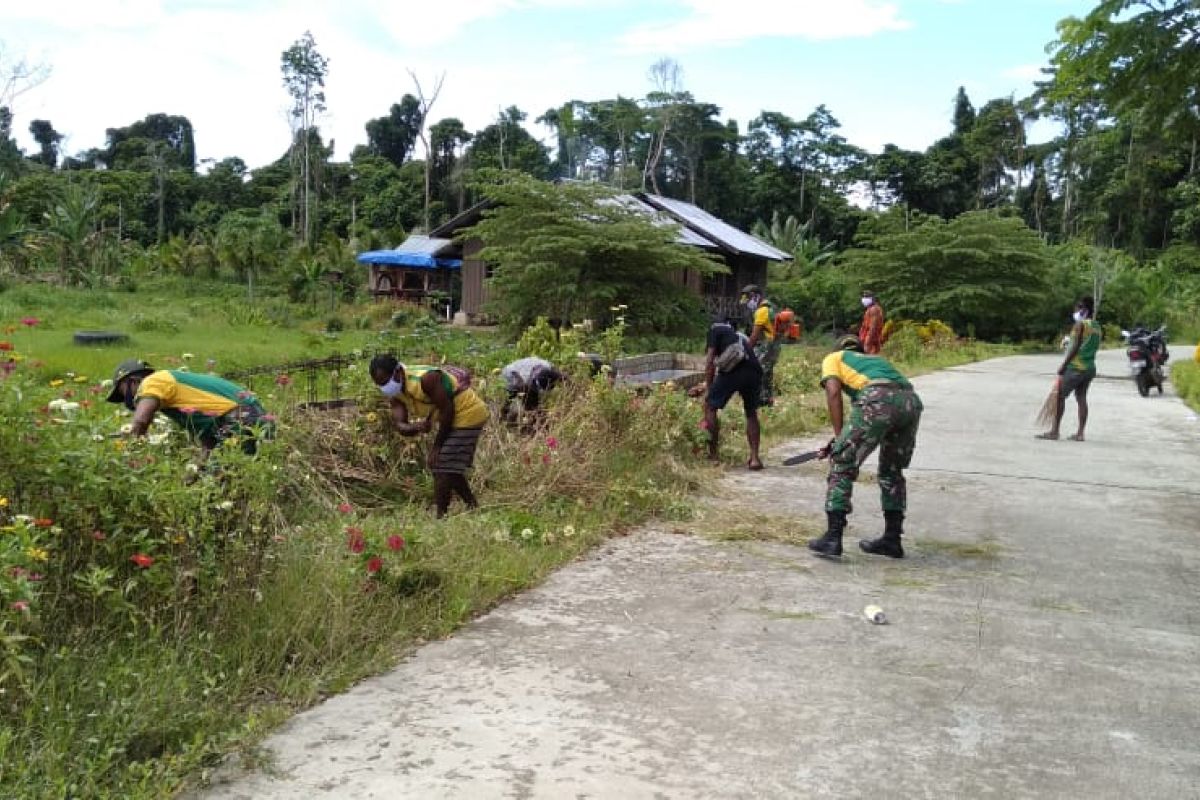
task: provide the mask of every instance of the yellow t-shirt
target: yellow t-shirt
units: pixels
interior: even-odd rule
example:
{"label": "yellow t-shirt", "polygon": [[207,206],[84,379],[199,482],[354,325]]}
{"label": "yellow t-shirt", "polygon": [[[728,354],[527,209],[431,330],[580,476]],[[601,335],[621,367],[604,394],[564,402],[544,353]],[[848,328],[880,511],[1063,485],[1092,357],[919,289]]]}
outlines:
{"label": "yellow t-shirt", "polygon": [[838,378],[844,391],[854,400],[860,391],[872,383],[884,383],[895,384],[904,388],[911,388],[911,383],[883,357],[844,350],[829,354],[823,359],[821,373],[821,385],[831,378]]}
{"label": "yellow t-shirt", "polygon": [[147,375],[141,382],[137,395],[139,399],[145,397],[157,399],[162,410],[174,410],[186,413],[196,413],[211,417],[218,417],[237,407],[237,400],[223,395],[220,391],[228,392],[222,380],[202,375],[178,377],[169,370],[160,370]]}
{"label": "yellow t-shirt", "polygon": [[764,302],[756,309],[753,318],[753,323],[754,327],[762,326],[764,338],[768,341],[773,341],[775,338],[775,332],[773,322],[770,317],[770,312],[768,304]]}
{"label": "yellow t-shirt", "polygon": [[[421,366],[406,366],[405,371],[405,385],[403,393],[398,397],[407,407],[410,417],[423,418],[428,417],[436,408],[421,386],[421,379],[425,373],[438,368]],[[467,388],[454,395],[454,415],[453,428],[472,428],[484,426],[489,416],[487,407],[477,393],[472,388]],[[451,391],[457,391],[457,382],[448,372],[438,370],[449,382]]]}

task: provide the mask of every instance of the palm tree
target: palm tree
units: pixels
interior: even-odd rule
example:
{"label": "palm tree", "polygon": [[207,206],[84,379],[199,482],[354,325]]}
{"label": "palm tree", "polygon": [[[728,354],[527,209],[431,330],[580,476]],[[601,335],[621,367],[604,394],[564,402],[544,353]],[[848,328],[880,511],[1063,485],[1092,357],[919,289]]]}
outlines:
{"label": "palm tree", "polygon": [[822,243],[816,235],[811,233],[811,220],[801,224],[795,216],[791,215],[782,220],[779,211],[774,211],[770,226],[760,220],[754,224],[752,231],[754,235],[775,247],[792,255],[795,259],[790,265],[786,265],[784,278],[796,277],[827,261],[837,253],[834,243]]}

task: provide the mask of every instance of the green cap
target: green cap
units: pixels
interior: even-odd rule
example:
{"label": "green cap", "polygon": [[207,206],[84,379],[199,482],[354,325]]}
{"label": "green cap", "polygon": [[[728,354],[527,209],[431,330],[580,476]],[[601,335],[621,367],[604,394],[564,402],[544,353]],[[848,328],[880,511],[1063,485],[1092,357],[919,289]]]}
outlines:
{"label": "green cap", "polygon": [[154,371],[147,362],[138,359],[128,359],[121,362],[117,367],[114,373],[112,390],[107,398],[107,402],[118,403],[123,402],[119,387],[121,381],[128,376],[139,374],[148,374]]}
{"label": "green cap", "polygon": [[840,338],[837,343],[837,348],[840,350],[862,350],[862,344],[860,339],[854,335],[845,335]]}

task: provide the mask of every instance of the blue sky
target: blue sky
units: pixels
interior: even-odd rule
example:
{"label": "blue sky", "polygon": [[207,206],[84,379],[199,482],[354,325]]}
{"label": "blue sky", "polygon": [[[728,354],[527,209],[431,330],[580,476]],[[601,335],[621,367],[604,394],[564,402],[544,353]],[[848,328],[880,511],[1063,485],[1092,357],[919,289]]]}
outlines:
{"label": "blue sky", "polygon": [[[1028,95],[1060,18],[1088,13],[1093,0],[440,0],[296,0],[64,0],[55,3],[9,0],[0,14],[0,65],[21,58],[49,65],[51,78],[14,101],[19,141],[29,149],[28,121],[43,117],[67,136],[66,153],[103,145],[104,131],[158,112],[185,115],[194,123],[199,158],[243,157],[252,168],[274,159],[287,148],[289,133],[279,54],[308,29],[330,62],[323,133],[336,141],[335,159],[366,140],[363,125],[413,89],[409,69],[428,86],[444,72],[444,86],[431,115],[435,120],[454,115],[476,131],[511,104],[529,113],[530,132],[550,143],[550,133],[531,120],[568,99],[640,98],[653,88],[647,70],[660,57],[674,58],[683,68],[682,85],[699,100],[717,105],[744,129],[764,109],[802,118],[823,102],[841,123],[848,141],[876,152],[887,142],[921,150],[948,131],[954,93],[962,84],[977,107],[991,98]],[[1034,139],[1050,134],[1045,127],[1032,132]]]}

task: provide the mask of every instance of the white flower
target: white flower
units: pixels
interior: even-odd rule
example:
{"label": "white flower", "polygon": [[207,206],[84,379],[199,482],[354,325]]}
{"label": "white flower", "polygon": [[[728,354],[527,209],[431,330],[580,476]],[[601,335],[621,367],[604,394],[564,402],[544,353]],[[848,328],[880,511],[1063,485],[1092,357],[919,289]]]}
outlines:
{"label": "white flower", "polygon": [[69,379],[73,379],[76,377],[76,373],[72,372],[65,372],[65,377]]}
{"label": "white flower", "polygon": [[113,381],[110,379],[106,379],[101,382],[101,387],[105,389],[111,389],[113,385]]}
{"label": "white flower", "polygon": [[525,528],[521,531],[520,535],[522,539],[527,540],[531,539],[535,535],[533,530],[530,528]]}
{"label": "white flower", "polygon": [[95,442],[101,442],[105,441],[105,436],[101,434],[94,434],[91,439]]}
{"label": "white flower", "polygon": [[573,525],[568,525],[563,528],[562,532],[563,538],[570,538],[576,535],[576,530]]}
{"label": "white flower", "polygon": [[169,420],[167,418],[159,416],[155,416],[153,420],[153,424],[159,426],[166,426],[170,424]]}
{"label": "white flower", "polygon": [[509,540],[509,536],[507,531],[503,529],[498,529],[493,532],[492,537],[493,541],[502,542]]}
{"label": "white flower", "polygon": [[555,541],[555,537],[553,533],[549,531],[543,534],[542,539],[543,543],[547,544],[551,544]]}
{"label": "white flower", "polygon": [[227,511],[232,509],[235,504],[231,501],[226,500],[216,505],[218,509],[223,511]]}
{"label": "white flower", "polygon": [[192,360],[195,356],[191,353],[183,353],[182,356],[183,360]]}
{"label": "white flower", "polygon": [[194,463],[188,463],[185,468],[185,471],[192,474],[195,474],[199,472],[199,466]]}
{"label": "white flower", "polygon": [[351,364],[347,366],[347,370],[348,370],[352,371],[357,370],[357,365],[355,364]]}
{"label": "white flower", "polygon": [[67,402],[66,400],[59,398],[48,401],[47,408],[52,411],[59,411]]}
{"label": "white flower", "polygon": [[149,444],[156,446],[161,445],[166,442],[169,437],[169,432],[163,432],[165,433],[153,434],[149,434],[147,437]]}
{"label": "white flower", "polygon": [[31,516],[23,514],[19,514],[14,516],[14,520],[18,522],[26,523],[30,523],[33,519]]}
{"label": "white flower", "polygon": [[130,435],[133,430],[133,426],[131,423],[127,423],[120,426],[119,432],[123,435]]}

